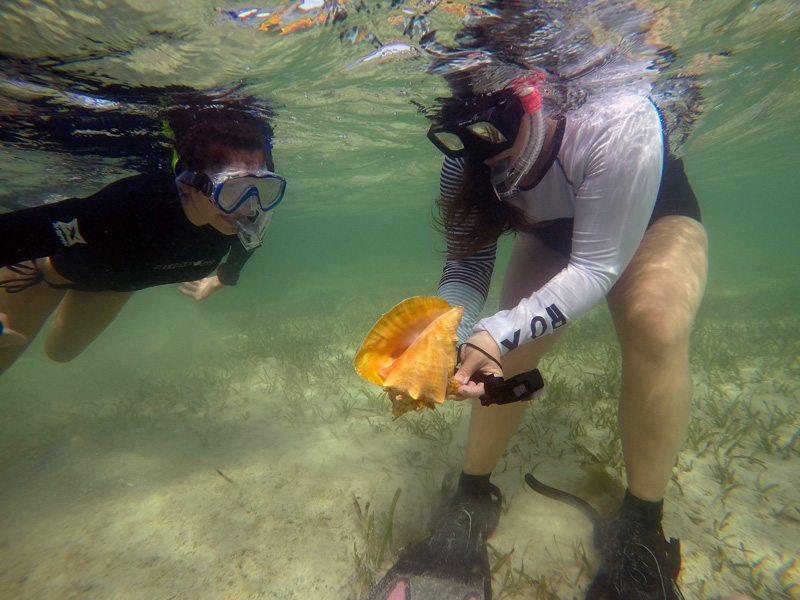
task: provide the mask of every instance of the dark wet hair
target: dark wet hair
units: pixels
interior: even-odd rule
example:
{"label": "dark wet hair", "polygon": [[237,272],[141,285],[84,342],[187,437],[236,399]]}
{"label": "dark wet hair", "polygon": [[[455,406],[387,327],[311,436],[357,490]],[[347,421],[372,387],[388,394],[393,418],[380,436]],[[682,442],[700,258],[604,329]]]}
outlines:
{"label": "dark wet hair", "polygon": [[494,243],[501,235],[531,228],[531,222],[523,213],[507,202],[499,202],[491,186],[488,167],[468,156],[465,160],[464,182],[460,190],[450,200],[440,195],[436,200],[438,214],[434,214],[433,218],[436,229],[448,238],[448,258],[457,259],[469,257],[490,244]]}
{"label": "dark wet hair", "polygon": [[223,165],[230,160],[232,153],[241,151],[250,152],[263,152],[268,168],[273,169],[271,150],[272,128],[263,116],[254,114],[242,102],[234,102],[198,107],[190,107],[184,106],[172,109],[167,114],[167,119],[175,138],[175,147],[179,160],[175,167],[178,172],[187,169],[195,171],[210,171]]}
{"label": "dark wet hair", "polygon": [[255,116],[237,111],[229,110],[221,107],[217,109],[209,109],[196,118],[196,122],[183,132],[175,132],[175,148],[179,158],[177,171],[188,169],[194,171],[210,171],[223,165],[230,160],[232,152],[240,151],[251,152],[263,152],[265,160],[271,164],[272,158],[269,149],[269,138],[265,138],[263,131],[263,123]]}

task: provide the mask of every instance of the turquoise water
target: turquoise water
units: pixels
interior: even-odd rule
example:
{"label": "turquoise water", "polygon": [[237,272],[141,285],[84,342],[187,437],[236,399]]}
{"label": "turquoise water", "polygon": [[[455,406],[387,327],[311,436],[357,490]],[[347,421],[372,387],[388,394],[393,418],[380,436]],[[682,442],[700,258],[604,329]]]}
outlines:
{"label": "turquoise water", "polygon": [[[27,598],[318,598],[359,598],[404,546],[422,533],[444,473],[459,468],[468,411],[458,405],[393,423],[373,388],[352,373],[352,358],[364,334],[381,314],[406,296],[435,294],[444,243],[430,225],[441,157],[424,136],[429,122],[410,100],[429,107],[447,88],[418,58],[344,69],[374,47],[340,41],[340,32],[357,24],[386,42],[405,39],[388,20],[400,12],[386,7],[351,13],[344,22],[310,27],[282,36],[222,18],[212,2],[78,1],[0,3],[4,26],[0,106],[7,113],[34,100],[8,81],[31,72],[54,78],[54,87],[91,78],[95,85],[228,87],[237,82],[275,107],[275,163],[290,185],[263,247],[249,263],[238,286],[195,304],[170,287],[138,292],[114,324],[80,357],[66,366],[46,361],[39,340],[0,381],[0,596]],[[695,334],[695,425],[668,495],[667,533],[681,536],[684,550],[683,588],[687,598],[710,598],[739,591],[756,598],[800,598],[800,477],[797,433],[800,429],[799,264],[800,14],[790,0],[758,2],[663,2],[662,40],[680,48],[676,68],[699,69],[704,84],[705,108],[683,150],[687,173],[701,204],[710,243],[710,280]],[[520,476],[538,464],[557,486],[579,491],[599,506],[612,506],[622,473],[612,431],[616,352],[602,307],[581,322],[547,366],[549,396],[530,411],[497,476],[510,504],[493,542],[496,596],[529,598],[581,596],[590,574],[582,568],[581,547],[592,562],[591,531],[525,493]],[[87,194],[127,172],[117,161],[6,143],[0,149],[2,195],[37,203],[49,197]],[[461,17],[442,8],[430,14],[442,40],[452,39]],[[378,556],[391,514],[394,534],[384,555]],[[498,280],[512,240],[504,240],[494,281]],[[389,510],[396,489],[403,489],[395,514]],[[560,360],[583,365],[570,376]],[[605,475],[592,478],[591,464],[602,464]]]}

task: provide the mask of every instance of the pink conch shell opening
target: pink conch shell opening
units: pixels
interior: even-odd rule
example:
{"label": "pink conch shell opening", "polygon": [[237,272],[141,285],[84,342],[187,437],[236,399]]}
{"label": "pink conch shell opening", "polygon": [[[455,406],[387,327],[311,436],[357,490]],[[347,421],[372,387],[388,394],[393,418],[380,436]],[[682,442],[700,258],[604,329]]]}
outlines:
{"label": "pink conch shell opening", "polygon": [[397,417],[410,410],[416,410],[423,407],[434,408],[435,403],[442,403],[447,395],[455,391],[458,385],[452,378],[456,361],[457,328],[463,314],[463,307],[452,308],[445,300],[437,297],[414,297],[401,302],[382,317],[368,333],[355,359],[356,370],[362,378],[382,386],[389,394],[393,404],[393,418]]}

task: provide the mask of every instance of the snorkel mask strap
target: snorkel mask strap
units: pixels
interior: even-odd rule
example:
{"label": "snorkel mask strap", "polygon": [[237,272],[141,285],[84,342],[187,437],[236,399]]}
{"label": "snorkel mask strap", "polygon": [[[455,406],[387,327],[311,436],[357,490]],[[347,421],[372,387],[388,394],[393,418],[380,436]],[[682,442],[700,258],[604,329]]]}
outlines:
{"label": "snorkel mask strap", "polygon": [[545,136],[545,121],[542,109],[542,99],[537,86],[545,79],[540,71],[532,71],[529,75],[518,77],[511,81],[513,90],[521,102],[524,111],[523,120],[520,125],[520,136],[524,131],[525,138],[518,156],[513,163],[507,160],[497,164],[492,171],[491,178],[492,184],[500,200],[504,201],[515,195],[520,181],[527,172],[536,161],[541,151]]}
{"label": "snorkel mask strap", "polygon": [[[214,183],[205,173],[192,171],[184,169],[177,173],[176,180],[186,184],[198,190],[207,197],[211,198],[214,188]],[[181,167],[181,162],[179,159],[177,166]]]}

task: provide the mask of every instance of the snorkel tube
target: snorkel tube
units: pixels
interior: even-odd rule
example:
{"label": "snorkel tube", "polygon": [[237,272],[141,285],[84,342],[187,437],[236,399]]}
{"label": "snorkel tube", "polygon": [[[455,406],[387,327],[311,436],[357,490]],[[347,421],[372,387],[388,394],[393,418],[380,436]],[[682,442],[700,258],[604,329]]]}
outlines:
{"label": "snorkel tube", "polygon": [[[499,199],[504,201],[516,194],[519,182],[536,161],[543,146],[545,135],[545,120],[542,110],[542,99],[537,87],[543,79],[543,75],[538,72],[531,72],[533,74],[516,78],[512,81],[513,89],[522,104],[524,112],[520,125],[518,136],[524,136],[519,154],[513,163],[507,158],[494,164],[491,170],[491,182]],[[514,146],[519,146],[516,140]]]}

